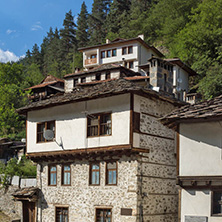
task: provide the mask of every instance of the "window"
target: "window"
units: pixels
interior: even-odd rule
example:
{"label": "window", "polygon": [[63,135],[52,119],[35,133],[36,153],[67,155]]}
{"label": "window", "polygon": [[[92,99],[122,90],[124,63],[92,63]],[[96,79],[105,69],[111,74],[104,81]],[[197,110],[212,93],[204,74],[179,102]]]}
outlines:
{"label": "window", "polygon": [[78,79],[74,79],[73,86],[76,87],[78,83]]}
{"label": "window", "polygon": [[95,164],[95,163],[91,164],[90,165],[90,171],[89,180],[90,178],[89,184],[92,185],[99,185],[100,183],[100,164],[98,163]]}
{"label": "window", "polygon": [[105,51],[101,51],[101,58],[105,58]]}
{"label": "window", "polygon": [[96,209],[96,222],[111,222],[112,218],[112,213],[111,209]]}
{"label": "window", "polygon": [[133,48],[134,47],[130,46],[128,48],[128,54],[132,54],[133,52]]}
{"label": "window", "polygon": [[91,54],[91,59],[96,58],[98,57],[96,56],[98,55],[94,54],[92,56]]}
{"label": "window", "polygon": [[164,74],[164,91],[167,91],[167,86],[166,88],[167,80],[167,74]]}
{"label": "window", "polygon": [[127,47],[123,47],[122,50],[122,55],[128,54],[127,53]]}
{"label": "window", "polygon": [[88,137],[93,136],[110,135],[111,135],[111,114],[109,113],[107,114],[97,114],[89,115],[87,118],[87,135]]}
{"label": "window", "polygon": [[110,72],[106,72],[105,78],[108,79],[112,78],[111,77],[111,76]]}
{"label": "window", "polygon": [[116,185],[117,183],[117,162],[108,162],[110,163],[106,163],[106,184],[109,185]]}
{"label": "window", "polygon": [[116,49],[112,49],[112,56],[116,56],[117,54],[117,50]]}
{"label": "window", "polygon": [[55,165],[51,165],[53,166],[49,166],[48,171],[49,169],[48,176],[48,185],[55,186],[56,186],[57,182],[57,169]]}
{"label": "window", "polygon": [[129,69],[133,69],[134,68],[134,64],[133,61],[130,61],[129,64]]}
{"label": "window", "polygon": [[212,206],[212,214],[213,214],[216,215],[214,214],[221,215],[222,217],[222,191],[213,191],[212,193],[213,197]]}
{"label": "window", "polygon": [[56,207],[56,222],[68,222],[68,207]]}
{"label": "window", "polygon": [[37,143],[44,142],[52,141],[54,139],[50,140],[46,140],[43,136],[45,130],[52,130],[52,131],[54,135],[53,139],[54,137],[55,139],[55,121],[51,121],[47,122],[37,123]]}
{"label": "window", "polygon": [[111,57],[111,50],[107,50],[107,57]]}
{"label": "window", "polygon": [[69,165],[63,165],[62,168],[62,185],[71,185],[71,166]]}
{"label": "window", "polygon": [[81,83],[85,83],[86,81],[86,77],[82,77],[81,79]]}
{"label": "window", "polygon": [[102,74],[98,73],[96,75],[96,81],[102,80],[101,79],[101,75]]}

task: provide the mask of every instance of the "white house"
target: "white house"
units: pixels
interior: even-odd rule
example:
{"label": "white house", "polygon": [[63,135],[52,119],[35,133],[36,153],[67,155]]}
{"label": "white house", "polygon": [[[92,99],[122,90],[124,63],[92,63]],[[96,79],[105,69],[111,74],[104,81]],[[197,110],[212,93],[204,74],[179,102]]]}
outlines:
{"label": "white house", "polygon": [[171,128],[177,129],[178,134],[177,145],[177,170],[178,168],[177,182],[179,186],[180,199],[179,200],[179,216],[181,222],[222,222],[222,145],[221,141],[222,135],[222,95],[214,99],[190,106],[186,106],[166,116],[161,120],[163,123]]}

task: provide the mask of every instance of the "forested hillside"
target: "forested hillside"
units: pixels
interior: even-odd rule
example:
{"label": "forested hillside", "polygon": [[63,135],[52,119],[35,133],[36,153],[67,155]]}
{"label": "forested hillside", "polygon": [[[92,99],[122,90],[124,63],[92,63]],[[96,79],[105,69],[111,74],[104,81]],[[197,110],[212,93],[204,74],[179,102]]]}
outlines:
{"label": "forested hillside", "polygon": [[192,81],[194,87],[198,88],[206,99],[222,94],[222,0],[110,0],[94,0],[91,13],[89,13],[85,4],[83,1],[80,11],[78,15],[73,15],[71,10],[64,15],[63,27],[59,30],[55,27],[50,28],[43,40],[41,45],[35,44],[32,49],[27,51],[25,58],[14,64],[0,64],[0,137],[5,136],[9,136],[13,138],[24,136],[24,120],[15,113],[15,109],[25,104],[23,97],[24,92],[23,89],[40,82],[45,76],[50,74],[62,78],[65,74],[73,72],[76,67],[82,68],[82,55],[78,51],[79,47],[104,43],[106,38],[112,40],[118,37],[125,38],[135,37],[139,34],[144,34],[147,43],[155,46],[168,57],[178,57],[194,69],[200,75]]}

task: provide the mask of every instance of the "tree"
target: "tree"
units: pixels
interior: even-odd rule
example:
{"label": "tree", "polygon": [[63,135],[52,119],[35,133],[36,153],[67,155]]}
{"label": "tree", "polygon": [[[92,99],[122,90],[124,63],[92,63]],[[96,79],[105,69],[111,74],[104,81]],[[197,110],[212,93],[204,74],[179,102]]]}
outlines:
{"label": "tree", "polygon": [[66,12],[65,18],[63,22],[63,27],[60,31],[61,41],[61,47],[63,51],[64,54],[69,54],[67,53],[72,52],[76,50],[77,48],[76,31],[75,29],[76,25],[74,22],[74,18],[72,14],[72,13],[71,9],[67,14]]}
{"label": "tree", "polygon": [[88,31],[88,15],[87,8],[85,2],[83,2],[81,7],[81,11],[78,17],[77,24],[76,36],[78,43],[78,47],[83,47],[87,45],[88,43],[89,38]]}
{"label": "tree", "polygon": [[106,34],[107,34],[106,24],[105,22],[107,15],[109,12],[109,8],[111,1],[112,0],[94,0],[92,8],[92,12],[89,16],[89,25],[90,43],[91,45],[98,44],[100,44],[104,42]]}

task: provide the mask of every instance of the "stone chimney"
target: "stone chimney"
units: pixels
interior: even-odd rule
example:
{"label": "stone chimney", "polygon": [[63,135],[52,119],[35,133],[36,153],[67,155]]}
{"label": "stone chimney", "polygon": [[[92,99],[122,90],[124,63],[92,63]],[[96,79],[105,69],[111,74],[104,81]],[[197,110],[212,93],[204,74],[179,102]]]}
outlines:
{"label": "stone chimney", "polygon": [[137,36],[143,40],[144,40],[144,34],[139,35]]}
{"label": "stone chimney", "polygon": [[110,44],[108,43],[112,42],[108,39],[106,39],[106,44]]}

